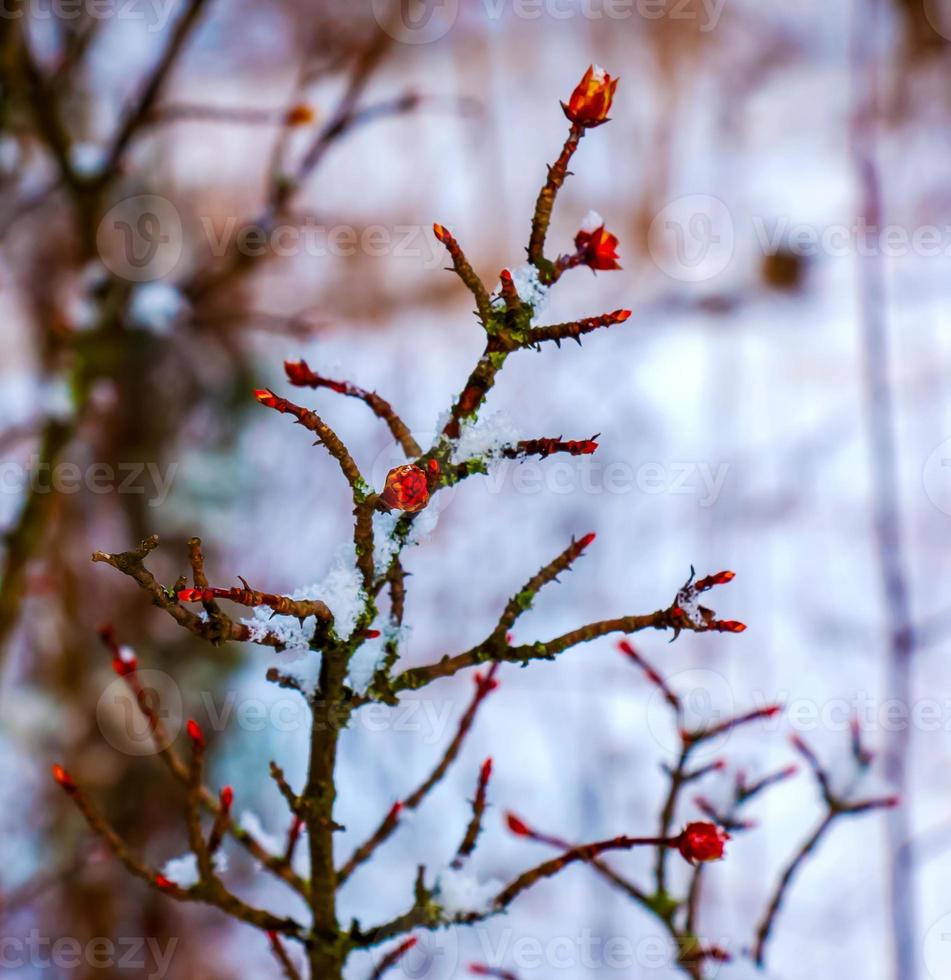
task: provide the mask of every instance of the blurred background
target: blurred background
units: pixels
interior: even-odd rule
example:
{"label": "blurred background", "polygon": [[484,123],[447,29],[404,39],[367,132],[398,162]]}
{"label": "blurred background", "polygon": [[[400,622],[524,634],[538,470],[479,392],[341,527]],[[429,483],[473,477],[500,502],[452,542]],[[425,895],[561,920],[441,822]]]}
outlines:
{"label": "blurred background", "polygon": [[[598,532],[589,554],[517,624],[518,641],[546,638],[585,622],[665,606],[690,571],[736,570],[736,581],[712,596],[718,615],[748,624],[742,636],[640,634],[637,645],[707,721],[779,700],[787,712],[716,746],[728,768],[699,787],[710,796],[733,771],[768,772],[794,760],[788,736],[799,733],[834,771],[848,763],[850,717],[878,755],[866,791],[901,793],[901,809],[840,822],[797,878],[775,929],[770,978],[951,979],[951,795],[951,595],[951,399],[944,388],[951,365],[951,5],[943,0],[766,3],[743,0],[443,0],[434,3],[123,0],[71,4],[10,1],[0,16],[0,654],[0,908],[6,972],[18,976],[276,977],[263,937],[209,909],[170,902],[122,872],[48,777],[50,762],[63,760],[133,845],[156,866],[188,849],[175,786],[129,728],[96,627],[110,622],[163,693],[171,729],[195,716],[210,736],[213,783],[235,785],[236,805],[261,835],[284,836],[285,806],[265,772],[274,757],[297,786],[305,767],[306,717],[301,703],[263,679],[275,656],[248,644],[211,648],[178,628],[126,579],[88,556],[161,536],[151,565],[166,584],[187,571],[186,539],[202,535],[211,582],[286,593],[322,580],[349,532],[349,499],[335,466],[300,430],[256,405],[250,391],[266,384],[287,395],[281,361],[304,356],[316,370],[381,392],[426,440],[482,349],[471,301],[430,232],[434,220],[452,229],[487,284],[523,262],[534,198],[567,132],[560,106],[592,61],[621,77],[610,124],[587,135],[556,208],[548,249],[565,251],[591,208],[619,238],[622,272],[567,274],[552,293],[544,323],[630,307],[631,320],[574,345],[511,358],[486,409],[519,437],[600,435],[597,455],[503,465],[444,496],[435,532],[409,555],[407,665],[466,649],[492,628],[506,599],[575,535]],[[482,879],[506,879],[548,855],[503,831],[504,808],[571,841],[653,831],[676,739],[656,695],[607,638],[523,670],[508,666],[455,767],[424,807],[346,888],[341,916],[383,921],[409,905],[416,865],[438,872],[453,857],[481,759],[496,760],[486,830],[472,867]],[[487,927],[428,936],[393,975],[450,979],[476,959],[534,978],[676,977],[664,934],[649,916],[582,866],[534,890]],[[459,675],[344,737],[339,812],[343,856],[433,767],[471,693],[471,679]],[[755,804],[756,825],[705,878],[702,933],[738,954],[748,945],[778,873],[823,814],[813,782],[802,773]],[[300,396],[334,425],[378,490],[395,462],[385,428],[360,405],[321,391]],[[126,962],[67,964],[50,949],[60,938],[129,940]],[[228,880],[258,903],[293,912],[294,901],[234,853]],[[650,856],[633,852],[615,863],[630,876],[647,875]],[[373,972],[366,955],[351,962],[354,979]],[[160,964],[138,936],[173,954]],[[745,977],[742,957],[717,975]]]}

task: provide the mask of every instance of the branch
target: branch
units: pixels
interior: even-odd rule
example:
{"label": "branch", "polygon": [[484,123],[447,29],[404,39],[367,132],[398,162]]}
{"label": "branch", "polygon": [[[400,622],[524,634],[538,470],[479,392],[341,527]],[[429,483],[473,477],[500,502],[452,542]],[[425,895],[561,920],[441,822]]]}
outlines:
{"label": "branch", "polygon": [[491,304],[487,289],[475,272],[454,236],[443,226],[435,223],[433,230],[436,237],[446,248],[453,262],[453,269],[473,295],[476,301],[478,316],[484,326],[488,327],[492,321],[493,316]]}
{"label": "branch", "polygon": [[475,692],[469,705],[461,718],[455,735],[432,772],[410,796],[390,809],[377,829],[363,844],[358,847],[337,874],[338,887],[344,883],[358,867],[369,859],[378,847],[390,837],[398,825],[401,809],[415,810],[442,779],[458,755],[466,738],[470,732],[481,704],[498,685],[494,678],[499,664],[493,664],[486,676],[476,675]]}
{"label": "branch", "polygon": [[597,438],[601,433],[597,433],[588,439],[563,441],[561,436],[518,441],[514,446],[507,446],[500,451],[500,455],[506,458],[513,459],[536,455],[544,459],[555,453],[566,453],[573,456],[593,454],[598,448]]}
{"label": "branch", "polygon": [[364,498],[368,490],[368,486],[346,447],[337,435],[317,414],[278,396],[269,389],[258,389],[253,393],[260,403],[282,414],[292,414],[297,422],[317,436],[317,444],[323,445],[338,463],[343,474],[353,492],[355,500]]}
{"label": "branch", "polygon": [[667,847],[676,846],[677,838],[641,837],[619,836],[611,839],[573,847],[557,857],[543,863],[521,874],[502,890],[493,900],[493,906],[498,910],[505,909],[523,892],[541,881],[553,876],[569,865],[578,861],[589,862],[603,853],[615,850],[629,850],[638,846]]}
{"label": "branch", "polygon": [[324,387],[343,395],[364,401],[377,417],[386,423],[395,440],[402,448],[408,459],[422,455],[422,450],[416,442],[407,426],[388,402],[376,393],[363,389],[344,381],[337,381],[326,378],[312,371],[304,360],[294,362],[285,360],[284,365],[288,379],[293,385],[315,389]]}
{"label": "branch", "polygon": [[[191,778],[191,768],[179,756],[163,723],[160,705],[153,702],[151,693],[143,688],[137,673],[138,664],[134,656],[124,655],[117,643],[110,627],[104,627],[99,634],[112,655],[113,667],[118,676],[124,679],[149,725],[149,731],[160,759],[178,781],[187,787]],[[208,850],[215,851],[211,842],[225,832],[241,845],[264,867],[305,898],[309,893],[309,885],[294,873],[288,862],[268,852],[248,832],[232,821],[230,814],[232,795],[228,786],[217,798],[205,787],[200,788],[200,802],[203,808],[212,814],[214,822]]]}
{"label": "branch", "polygon": [[482,828],[482,823],[487,803],[487,789],[492,771],[492,758],[487,758],[481,767],[475,796],[471,802],[472,814],[464,836],[451,866],[456,869],[461,868],[476,847]]}
{"label": "branch", "polygon": [[246,904],[231,894],[214,878],[209,884],[204,882],[189,889],[183,889],[152,869],[133,855],[118,835],[79,788],[68,773],[59,766],[53,766],[53,776],[81,812],[93,832],[99,836],[131,874],[147,882],[149,886],[172,898],[181,901],[200,901],[219,908],[227,914],[259,929],[272,931],[296,938],[302,938],[306,933],[305,928],[290,917],[281,918]]}
{"label": "branch", "polygon": [[489,661],[518,663],[524,666],[532,660],[550,660],[568,648],[614,632],[633,633],[648,629],[666,630],[676,628],[668,608],[643,615],[626,617],[589,624],[548,641],[513,646],[490,639],[467,651],[452,657],[445,657],[438,662],[404,671],[393,680],[392,687],[393,692],[419,689],[438,679],[451,676],[463,669]]}
{"label": "branch", "polygon": [[531,233],[528,250],[529,261],[541,271],[549,264],[544,258],[544,246],[556,197],[568,174],[568,165],[580,142],[585,133],[585,127],[572,122],[566,141],[555,164],[549,167],[547,179],[537,198],[532,223]]}
{"label": "branch", "polygon": [[178,58],[199,18],[207,0],[188,0],[187,7],[174,27],[166,46],[132,107],[128,110],[116,134],[108,159],[107,172],[114,172],[118,169],[121,159],[139,128],[147,123],[148,118],[168,75]]}
{"label": "branch", "polygon": [[381,980],[382,977],[399,962],[406,953],[416,946],[418,940],[414,937],[410,937],[384,956],[377,967],[370,976],[369,980]]}
{"label": "branch", "polygon": [[561,341],[565,339],[573,339],[581,346],[581,336],[601,328],[625,322],[631,316],[632,310],[621,309],[602,315],[564,323],[533,328],[529,333],[526,345],[534,345],[547,341],[553,341],[560,347]]}
{"label": "branch", "polygon": [[307,618],[313,616],[326,628],[332,627],[334,617],[328,606],[322,600],[298,600],[285,596],[253,590],[243,578],[239,576],[244,588],[221,588],[206,586],[202,588],[187,588],[178,590],[176,594],[179,602],[198,602],[209,603],[216,599],[226,599],[237,604],[249,607],[268,607],[276,614],[296,617],[302,621]]}
{"label": "branch", "polygon": [[137,550],[114,554],[97,551],[92,556],[92,562],[103,562],[112,566],[138,583],[151,597],[153,604],[164,610],[180,625],[209,642],[216,644],[226,640],[247,641],[283,650],[283,642],[272,633],[252,639],[250,628],[244,625],[236,623],[221,612],[205,621],[179,604],[173,590],[168,590],[158,582],[144,564],[145,558],[158,546],[159,540],[156,534],[142,541]]}
{"label": "branch", "polygon": [[268,931],[267,936],[270,948],[272,953],[277,960],[286,979],[287,980],[303,980],[300,973],[291,959],[283,942],[278,934],[273,931]]}
{"label": "branch", "polygon": [[535,597],[545,585],[557,580],[558,575],[571,569],[573,564],[593,542],[596,537],[594,533],[588,533],[577,541],[573,540],[565,550],[549,563],[540,569],[507,604],[489,641],[501,641],[512,627],[518,618],[530,608]]}
{"label": "branch", "polygon": [[[795,876],[808,858],[816,849],[826,834],[840,817],[859,815],[880,809],[892,809],[900,803],[897,796],[852,801],[841,798],[832,788],[831,779],[813,751],[800,737],[793,737],[792,744],[808,763],[821,793],[827,812],[814,831],[798,850],[786,866],[779,880],[756,931],[755,941],[752,955],[757,966],[762,967],[765,962],[766,950],[776,919]],[[853,727],[852,752],[860,773],[866,768],[871,760],[871,755],[864,752]]]}

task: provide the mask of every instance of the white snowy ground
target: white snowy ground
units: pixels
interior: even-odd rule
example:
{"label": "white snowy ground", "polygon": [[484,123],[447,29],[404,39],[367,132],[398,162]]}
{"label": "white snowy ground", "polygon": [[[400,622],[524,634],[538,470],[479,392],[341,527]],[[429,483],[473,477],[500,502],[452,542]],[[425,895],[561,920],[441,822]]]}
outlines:
{"label": "white snowy ground", "polygon": [[[659,251],[635,257],[628,248],[650,145],[645,122],[658,103],[654,67],[635,23],[488,20],[478,13],[403,64],[424,90],[483,96],[488,114],[479,121],[423,117],[368,128],[332,154],[311,206],[348,221],[452,228],[486,277],[521,263],[533,194],[565,131],[558,106],[590,59],[622,74],[613,123],[586,138],[557,211],[551,241],[566,244],[588,208],[597,208],[621,238],[623,273],[568,276],[553,294],[546,323],[630,306],[632,320],[575,345],[518,355],[506,366],[488,409],[507,413],[523,436],[601,434],[596,457],[507,466],[454,491],[431,537],[412,553],[406,663],[424,663],[483,638],[509,595],[571,539],[593,529],[599,538],[560,585],[550,586],[514,630],[519,640],[552,636],[583,622],[666,605],[693,563],[701,574],[731,567],[737,580],[710,595],[717,613],[749,624],[741,636],[640,635],[636,644],[701,709],[730,713],[779,699],[791,708],[786,718],[732,737],[722,751],[731,760],[769,770],[792,761],[786,735],[798,730],[832,763],[845,752],[847,715],[859,707],[872,746],[882,740],[884,630],[873,546],[853,250],[811,259],[803,293],[767,292],[756,278],[764,228],[851,226],[855,200],[845,137],[848,85],[845,18],[813,2],[771,15],[733,4],[685,65],[673,136],[674,160],[664,201],[699,194],[717,198],[723,238],[692,273],[670,256],[673,232],[659,229]],[[509,807],[546,831],[574,840],[652,831],[672,736],[645,683],[606,638],[525,670],[506,666],[459,761],[427,803],[348,887],[341,912],[370,924],[408,908],[418,862],[433,876],[446,867],[461,835],[479,764],[489,754],[496,760],[485,832],[470,868],[480,880],[507,879],[548,853],[504,833],[500,814]],[[350,524],[345,489],[335,467],[287,420],[265,411],[243,435],[238,461],[183,456],[179,479],[158,523],[233,545],[221,563],[278,592],[308,586],[325,576]],[[901,440],[903,502],[915,612],[921,619],[945,609],[951,493],[936,450],[951,434],[951,402],[941,390],[951,364],[946,255],[888,260],[889,316]],[[428,960],[406,959],[405,976],[449,979],[474,959],[516,970],[522,978],[674,977],[661,933],[647,917],[580,866],[535,889],[487,926],[424,938]],[[412,306],[361,331],[358,314],[312,345],[270,339],[260,345],[261,382],[284,392],[279,364],[286,355],[383,393],[420,434],[429,434],[477,356],[481,337],[461,287],[452,303],[422,314]],[[782,979],[889,976],[880,816],[839,825],[797,882],[777,926],[770,976]],[[471,679],[461,675],[412,698],[419,710],[393,710],[387,724],[357,724],[343,739],[338,817],[342,857],[429,771],[470,695]],[[821,813],[804,774],[755,806],[758,828],[730,843],[729,858],[708,873],[702,931],[736,951],[747,943],[777,871]],[[262,678],[269,656],[249,647],[246,668],[235,680],[238,703],[263,698],[283,720],[257,732],[232,722],[218,774],[270,833],[284,827],[284,807],[264,776],[268,758],[278,758],[296,785],[305,766],[303,714]],[[317,261],[305,255],[276,268],[263,292],[294,311],[319,300],[332,322],[334,305],[359,306],[360,276],[371,276],[403,298],[445,286],[441,257],[427,232],[418,255]],[[891,132],[883,156],[889,219],[906,228],[945,223],[946,176],[927,162],[946,160],[946,120],[939,115]],[[918,654],[914,696],[938,705],[937,729],[915,731],[914,824],[922,830],[946,818],[951,689],[945,638]],[[941,957],[951,853],[938,851],[921,867],[921,977],[948,980],[951,955]],[[392,459],[383,427],[359,406],[322,391],[305,400],[321,408],[379,487]],[[789,61],[748,95],[728,88],[758,56],[765,37],[778,44]],[[266,952],[239,929],[222,950],[242,976],[270,970]],[[209,480],[234,478],[240,487],[232,510],[201,504]],[[633,853],[614,862],[630,874],[647,873],[647,855]],[[724,296],[736,301],[725,313],[708,312],[700,301]],[[365,977],[368,963],[355,958],[350,976]],[[919,147],[914,172],[903,160],[910,146]],[[721,969],[723,978],[747,976],[737,965]]]}

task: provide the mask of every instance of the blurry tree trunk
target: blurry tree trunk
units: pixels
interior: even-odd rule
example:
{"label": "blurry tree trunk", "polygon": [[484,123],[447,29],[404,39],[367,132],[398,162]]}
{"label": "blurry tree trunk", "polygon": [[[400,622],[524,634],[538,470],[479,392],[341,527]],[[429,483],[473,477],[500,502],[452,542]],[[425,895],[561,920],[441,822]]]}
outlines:
{"label": "blurry tree trunk", "polygon": [[[910,722],[907,713],[911,692],[911,674],[914,637],[901,522],[894,400],[890,373],[884,261],[878,244],[858,256],[859,315],[864,359],[864,385],[877,558],[885,609],[888,643],[884,692],[907,709],[903,723],[885,735],[884,772],[903,802],[888,812],[886,823],[890,895],[889,899],[895,980],[916,980],[916,910],[914,872],[908,841],[910,837],[909,814],[911,803],[908,775],[911,740]],[[851,143],[858,193],[858,214],[880,235],[883,218],[882,195],[876,148],[876,128],[879,110],[874,26],[881,6],[875,0],[854,3],[852,10],[852,72],[853,94]]]}

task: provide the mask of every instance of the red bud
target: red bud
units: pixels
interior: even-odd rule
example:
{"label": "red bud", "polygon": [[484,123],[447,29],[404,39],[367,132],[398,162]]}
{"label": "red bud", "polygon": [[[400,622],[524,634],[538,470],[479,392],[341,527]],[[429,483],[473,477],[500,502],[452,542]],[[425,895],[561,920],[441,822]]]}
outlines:
{"label": "red bud", "polygon": [[572,93],[568,103],[561,103],[567,118],[577,125],[587,127],[597,126],[607,121],[618,80],[599,67],[591,65]]}
{"label": "red bud", "polygon": [[423,509],[429,501],[429,490],[426,475],[419,467],[411,464],[405,464],[392,469],[387,476],[381,499],[387,506],[393,509],[412,513]]}
{"label": "red bud", "polygon": [[513,813],[509,812],[505,816],[506,823],[509,831],[517,836],[528,837],[534,837],[535,833],[532,829]]}
{"label": "red bud", "polygon": [[744,632],[747,628],[744,623],[736,621],[720,620],[711,622],[710,629],[721,632],[738,633]]}
{"label": "red bud", "polygon": [[228,786],[223,787],[219,795],[220,804],[225,811],[230,810],[233,803],[234,795],[233,789],[229,784]]}
{"label": "red bud", "polygon": [[52,774],[57,783],[70,795],[74,795],[78,790],[76,783],[67,771],[61,765],[55,764],[52,767]]}
{"label": "red bud", "polygon": [[133,673],[137,668],[137,659],[133,653],[128,649],[119,648],[118,654],[112,658],[112,668],[119,677],[125,677]]}
{"label": "red bud", "polygon": [[193,719],[189,719],[186,727],[188,736],[196,749],[203,749],[205,746],[205,738],[202,730],[198,723]]}

